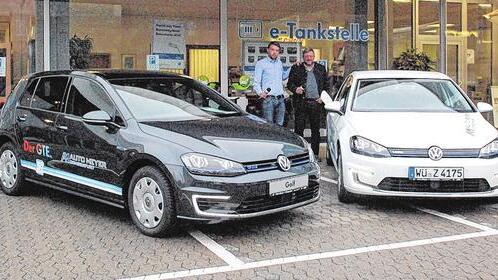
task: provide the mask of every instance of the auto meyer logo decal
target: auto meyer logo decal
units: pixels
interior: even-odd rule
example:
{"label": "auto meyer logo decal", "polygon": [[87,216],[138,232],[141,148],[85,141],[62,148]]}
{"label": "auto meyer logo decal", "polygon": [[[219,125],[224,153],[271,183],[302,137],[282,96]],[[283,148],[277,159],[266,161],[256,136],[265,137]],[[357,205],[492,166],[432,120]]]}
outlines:
{"label": "auto meyer logo decal", "polygon": [[435,161],[436,161],[440,160],[443,156],[443,150],[440,148],[436,146],[434,146],[429,148],[428,153],[429,158]]}
{"label": "auto meyer logo decal", "polygon": [[67,152],[63,152],[61,159],[61,161],[70,164],[74,165],[93,170],[95,168],[103,169],[107,169],[107,163],[104,161],[102,161],[87,157],[69,153]]}
{"label": "auto meyer logo decal", "polygon": [[49,158],[52,158],[50,146],[42,144],[36,143],[31,143],[27,140],[25,140],[24,139],[22,148],[24,152],[35,154]]}

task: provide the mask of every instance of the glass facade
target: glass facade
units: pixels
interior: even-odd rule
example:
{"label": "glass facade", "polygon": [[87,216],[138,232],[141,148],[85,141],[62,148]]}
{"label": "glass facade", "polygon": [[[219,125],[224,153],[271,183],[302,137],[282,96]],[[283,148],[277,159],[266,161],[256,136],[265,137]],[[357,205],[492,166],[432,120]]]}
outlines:
{"label": "glass facade", "polygon": [[[241,76],[250,77],[256,61],[266,55],[265,47],[270,40],[280,41],[284,47],[281,58],[287,68],[301,59],[301,49],[313,48],[320,63],[326,65],[332,88],[336,89],[350,71],[378,68],[376,61],[382,54],[388,69],[392,67],[393,60],[409,49],[415,49],[428,55],[434,62],[434,67],[437,71],[445,62],[447,74],[457,82],[475,102],[488,102],[498,107],[498,94],[493,90],[498,84],[498,27],[498,0],[448,0],[446,5],[447,21],[445,37],[447,43],[445,58],[440,55],[440,2],[431,0],[387,0],[383,1],[365,0],[316,0],[302,1],[286,0],[266,1],[244,0],[160,0],[148,1],[116,0],[110,1],[88,0],[5,0],[0,13],[0,99],[8,93],[22,76],[32,72],[50,69],[147,69],[182,73],[204,81],[228,95],[237,95],[251,90],[240,81]],[[378,38],[379,27],[386,35]],[[380,18],[385,25],[380,27],[377,22]],[[151,62],[157,57],[158,63]]]}

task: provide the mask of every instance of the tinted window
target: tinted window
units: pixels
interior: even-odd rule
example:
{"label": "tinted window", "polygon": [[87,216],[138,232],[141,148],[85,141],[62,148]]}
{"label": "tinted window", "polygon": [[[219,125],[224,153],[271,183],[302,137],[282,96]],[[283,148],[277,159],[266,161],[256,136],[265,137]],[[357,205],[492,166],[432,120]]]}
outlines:
{"label": "tinted window", "polygon": [[32,80],[31,80],[29,85],[24,92],[20,100],[20,105],[22,106],[29,107],[31,102],[32,95],[36,87],[38,80],[39,79],[34,79]]}
{"label": "tinted window", "polygon": [[137,119],[142,120],[186,120],[203,118],[224,117],[241,115],[239,109],[223,98],[220,94],[204,85],[189,79],[182,80],[164,79],[129,79],[125,80],[117,80],[111,81],[115,86],[124,101]]}
{"label": "tinted window", "polygon": [[353,78],[352,80],[351,76],[345,81],[336,97],[336,101],[340,101],[341,105],[341,111],[345,112],[347,104],[347,101],[352,84]]}
{"label": "tinted window", "polygon": [[48,77],[46,78],[41,78],[36,89],[31,105],[32,108],[37,108],[56,112],[60,111],[62,105],[62,101],[65,89],[68,81],[68,77]]}
{"label": "tinted window", "polygon": [[93,111],[106,111],[110,116],[114,116],[114,106],[104,90],[96,83],[90,80],[82,78],[74,78],[69,91],[66,110],[66,113],[81,117],[87,113]]}
{"label": "tinted window", "polygon": [[451,81],[447,80],[421,79],[381,79],[377,80],[361,80],[356,98],[353,106],[353,110],[360,111],[375,111],[390,112],[394,111],[405,112],[473,112],[474,110],[467,100]]}

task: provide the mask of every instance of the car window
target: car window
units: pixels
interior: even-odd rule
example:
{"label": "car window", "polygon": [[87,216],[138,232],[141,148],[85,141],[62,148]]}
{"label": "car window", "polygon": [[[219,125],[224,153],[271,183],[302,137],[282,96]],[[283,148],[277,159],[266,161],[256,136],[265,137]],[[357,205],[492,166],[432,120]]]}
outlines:
{"label": "car window", "polygon": [[23,94],[19,102],[20,106],[29,107],[31,102],[32,96],[33,93],[36,87],[38,80],[39,79],[32,79],[29,84],[28,86],[23,93]]}
{"label": "car window", "polygon": [[347,104],[347,101],[352,84],[353,79],[351,78],[353,77],[349,76],[344,83],[341,88],[341,90],[339,94],[337,95],[336,100],[337,101],[339,101],[341,105],[341,111],[344,112],[345,112]]}
{"label": "car window", "polygon": [[68,81],[68,77],[62,76],[58,76],[56,77],[51,77],[41,78],[36,88],[33,98],[31,102],[31,107],[55,112],[59,112],[62,106],[62,101],[67,84]]}
{"label": "car window", "polygon": [[473,108],[468,101],[452,82],[448,80],[428,79],[377,79],[373,80],[360,80],[358,89],[353,106],[353,111],[403,112],[474,112]]}
{"label": "car window", "polygon": [[149,79],[133,79],[111,80],[118,92],[132,112],[135,117],[140,120],[186,120],[203,118],[224,117],[233,116],[243,114],[236,107],[226,100],[218,93],[204,85],[189,79],[162,79],[153,78]]}
{"label": "car window", "polygon": [[110,116],[114,116],[115,110],[114,105],[102,87],[95,82],[84,78],[75,77],[72,82],[68,94],[66,109],[66,113],[81,117],[87,113],[93,111],[106,111]]}

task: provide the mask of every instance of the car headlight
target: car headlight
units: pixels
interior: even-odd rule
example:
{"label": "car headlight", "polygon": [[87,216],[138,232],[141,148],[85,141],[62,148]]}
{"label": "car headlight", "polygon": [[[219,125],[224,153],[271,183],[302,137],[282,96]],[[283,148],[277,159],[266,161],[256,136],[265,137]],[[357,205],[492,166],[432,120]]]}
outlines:
{"label": "car headlight", "polygon": [[246,173],[246,171],[242,164],[232,161],[208,155],[201,154],[195,153],[189,153],[181,156],[182,161],[186,167],[191,173],[199,175],[214,176],[223,176],[227,177],[240,175]]}
{"label": "car headlight", "polygon": [[479,157],[481,158],[485,158],[489,159],[490,158],[494,158],[498,157],[498,139],[495,139],[495,140],[488,144],[480,150]]}
{"label": "car headlight", "polygon": [[387,148],[383,146],[365,138],[358,136],[352,136],[350,142],[351,152],[372,157],[389,157],[391,156]]}

